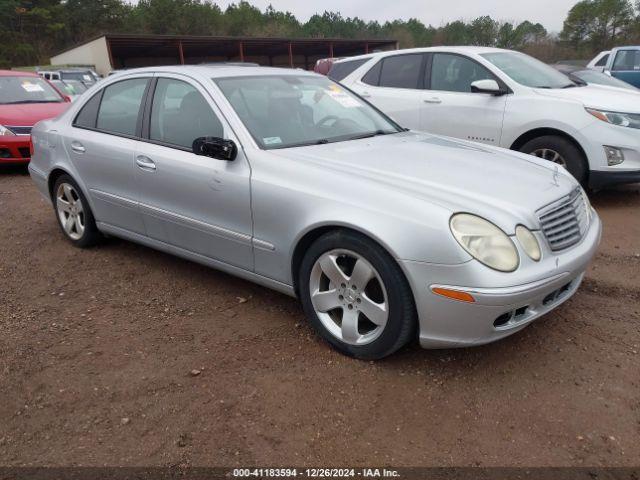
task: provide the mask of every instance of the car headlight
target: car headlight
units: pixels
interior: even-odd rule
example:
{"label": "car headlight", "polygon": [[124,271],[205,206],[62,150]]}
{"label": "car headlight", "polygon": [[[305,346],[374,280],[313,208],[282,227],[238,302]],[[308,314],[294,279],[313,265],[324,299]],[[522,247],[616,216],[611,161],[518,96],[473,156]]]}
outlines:
{"label": "car headlight", "polygon": [[0,125],[0,136],[15,136],[15,134],[10,130],[2,125]]}
{"label": "car headlight", "polygon": [[515,230],[516,236],[523,249],[528,256],[533,260],[537,262],[541,259],[541,251],[540,246],[535,236],[529,229],[522,225],[518,225]]}
{"label": "car headlight", "polygon": [[480,217],[469,214],[461,213],[453,216],[450,221],[450,229],[457,242],[474,258],[489,267],[502,272],[513,272],[519,267],[519,258],[517,250],[513,242],[506,233],[490,222]]}
{"label": "car headlight", "polygon": [[638,129],[640,129],[640,114],[624,113],[603,111],[589,108],[586,108],[586,111],[593,116],[600,120],[614,125]]}
{"label": "car headlight", "polygon": [[593,213],[591,204],[587,194],[585,190],[581,187],[580,188],[580,192],[584,203],[587,222],[587,225],[590,225]]}

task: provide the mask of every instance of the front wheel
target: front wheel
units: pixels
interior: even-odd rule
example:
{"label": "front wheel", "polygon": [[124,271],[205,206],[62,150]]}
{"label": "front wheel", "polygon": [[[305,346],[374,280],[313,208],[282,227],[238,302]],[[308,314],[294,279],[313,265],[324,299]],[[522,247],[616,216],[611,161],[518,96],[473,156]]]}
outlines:
{"label": "front wheel", "polygon": [[568,140],[562,137],[554,135],[548,135],[529,140],[520,150],[520,151],[558,164],[566,168],[582,185],[586,184],[588,173],[588,166],[583,154],[575,144]]}
{"label": "front wheel", "polygon": [[335,348],[345,354],[356,358],[370,360],[380,359],[393,353],[406,344],[414,334],[417,316],[412,293],[405,276],[393,258],[380,246],[364,236],[348,231],[335,231],[324,235],[314,242],[304,256],[299,273],[300,294],[304,310],[315,330]]}

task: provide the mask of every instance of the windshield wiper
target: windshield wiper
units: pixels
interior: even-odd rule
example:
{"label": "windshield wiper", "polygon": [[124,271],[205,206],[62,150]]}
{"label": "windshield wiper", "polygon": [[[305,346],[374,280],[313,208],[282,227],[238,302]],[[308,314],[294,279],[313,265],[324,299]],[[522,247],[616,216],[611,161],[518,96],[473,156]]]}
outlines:
{"label": "windshield wiper", "polygon": [[329,139],[324,138],[322,139],[315,140],[290,144],[280,145],[269,148],[274,150],[279,149],[292,148],[308,146],[326,144],[331,143]]}
{"label": "windshield wiper", "polygon": [[398,133],[396,132],[389,132],[381,130],[376,130],[376,131],[358,135],[354,136],[348,138],[347,141],[360,139],[371,138],[376,136],[387,135],[394,133]]}
{"label": "windshield wiper", "polygon": [[1,103],[5,105],[22,104],[26,104],[47,103],[62,103],[62,101],[54,100],[24,100],[20,101],[16,101],[8,102]]}

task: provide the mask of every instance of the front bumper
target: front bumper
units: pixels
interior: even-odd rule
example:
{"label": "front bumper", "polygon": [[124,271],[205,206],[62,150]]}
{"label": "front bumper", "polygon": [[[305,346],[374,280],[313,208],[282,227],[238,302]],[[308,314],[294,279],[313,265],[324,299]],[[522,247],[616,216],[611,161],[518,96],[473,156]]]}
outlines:
{"label": "front bumper", "polygon": [[[594,122],[580,132],[583,137],[582,144],[589,160],[589,188],[599,189],[614,185],[640,182],[640,132],[636,129],[611,125],[596,119]],[[625,161],[618,165],[609,166],[607,160],[604,148],[605,145],[620,149],[625,154]]]}
{"label": "front bumper", "polygon": [[596,190],[615,185],[640,183],[640,170],[636,171],[592,171],[589,175],[589,187]]}
{"label": "front bumper", "polygon": [[[601,222],[595,214],[591,224],[581,243],[562,252],[554,253],[543,247],[543,260],[535,264],[524,262],[518,271],[510,274],[492,271],[475,260],[459,265],[438,265],[415,262],[402,262],[413,289],[419,316],[419,337],[422,348],[450,348],[480,345],[499,340],[516,332],[569,299],[578,289],[584,277],[585,271],[599,244],[601,235]],[[465,303],[434,294],[430,288],[439,286],[467,292],[475,298],[476,303]]]}
{"label": "front bumper", "polygon": [[5,163],[9,164],[20,163],[28,163],[30,160],[30,135],[17,135],[15,136],[0,136],[0,164]]}

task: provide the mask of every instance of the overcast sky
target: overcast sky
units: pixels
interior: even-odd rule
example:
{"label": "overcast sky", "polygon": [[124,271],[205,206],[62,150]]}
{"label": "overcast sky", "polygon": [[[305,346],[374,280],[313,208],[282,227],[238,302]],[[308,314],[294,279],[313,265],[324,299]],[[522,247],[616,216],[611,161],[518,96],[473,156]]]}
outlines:
{"label": "overcast sky", "polygon": [[[460,19],[469,20],[484,15],[489,15],[495,19],[519,22],[525,20],[542,23],[550,32],[559,32],[569,10],[578,0],[249,0],[250,3],[263,10],[271,3],[278,10],[289,10],[299,19],[305,21],[313,14],[325,11],[338,11],[345,17],[357,16],[365,20],[377,20],[381,22],[388,20],[416,17],[426,24],[431,24],[436,27],[447,22]],[[215,2],[223,9],[235,1],[229,0],[219,0]]]}

